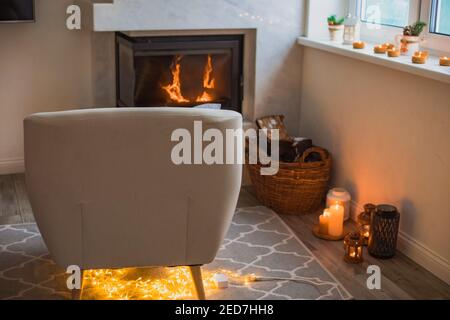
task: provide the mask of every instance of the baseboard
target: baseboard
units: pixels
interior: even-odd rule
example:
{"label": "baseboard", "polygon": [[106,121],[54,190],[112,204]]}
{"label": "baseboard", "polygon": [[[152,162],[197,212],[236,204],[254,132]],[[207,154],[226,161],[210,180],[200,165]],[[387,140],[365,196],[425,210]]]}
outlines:
{"label": "baseboard", "polygon": [[[421,242],[400,230],[398,238],[397,248],[401,252],[421,266],[445,282],[450,285],[450,263],[444,258]],[[352,200],[352,218],[355,222],[359,213],[363,211],[362,206]]]}
{"label": "baseboard", "polygon": [[5,160],[0,160],[0,175],[12,174],[19,173],[23,173],[25,170],[24,159],[3,159]]}

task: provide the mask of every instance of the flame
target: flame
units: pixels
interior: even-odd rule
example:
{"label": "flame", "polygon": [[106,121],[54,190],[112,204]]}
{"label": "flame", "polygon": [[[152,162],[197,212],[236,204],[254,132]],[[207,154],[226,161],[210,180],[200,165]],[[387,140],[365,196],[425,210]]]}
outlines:
{"label": "flame", "polygon": [[[195,298],[195,290],[189,269],[186,267],[177,267],[173,268],[139,269],[134,268],[113,270],[109,269],[93,270],[85,271],[84,276],[82,298],[90,300],[92,299],[105,300],[171,300],[190,299]],[[206,292],[217,288],[214,278],[216,273],[221,273],[227,275],[230,281],[239,285],[248,285],[256,279],[255,274],[243,275],[227,270],[221,269],[216,271],[203,271],[203,281]],[[152,270],[160,273],[160,277],[151,276]]]}
{"label": "flame", "polygon": [[[187,99],[182,95],[181,88],[181,83],[180,78],[181,70],[181,66],[180,62],[182,57],[177,55],[173,62],[171,67],[172,79],[172,83],[165,86],[161,86],[163,90],[165,90],[169,96],[170,100],[180,103],[187,103],[191,101]],[[202,94],[196,98],[196,102],[209,102],[213,100],[213,96],[206,91],[208,90],[215,89],[215,78],[212,77],[213,69],[212,58],[209,54],[206,62],[203,78],[203,86],[204,90]]]}
{"label": "flame", "polygon": [[213,100],[213,99],[205,90],[202,95],[198,97],[197,96],[196,102],[209,102]]}
{"label": "flame", "polygon": [[197,96],[196,102],[208,102],[213,100],[213,97],[209,94],[207,93],[206,89],[214,89],[215,87],[215,78],[212,78],[212,74],[213,70],[212,61],[211,55],[208,55],[207,63],[205,67],[204,75],[203,80],[203,86],[204,90],[202,94],[198,98]]}
{"label": "flame", "polygon": [[203,87],[206,89],[214,89],[215,87],[215,78],[211,78],[211,75],[213,71],[212,63],[212,59],[210,55],[208,55],[208,59],[205,68],[203,83]]}
{"label": "flame", "polygon": [[163,88],[168,94],[171,100],[176,102],[183,103],[189,102],[190,101],[185,98],[184,98],[181,92],[181,84],[180,79],[181,67],[180,63],[181,59],[181,56],[177,56],[172,64],[171,69],[173,80],[172,78],[172,83],[166,86],[162,86],[162,90]]}

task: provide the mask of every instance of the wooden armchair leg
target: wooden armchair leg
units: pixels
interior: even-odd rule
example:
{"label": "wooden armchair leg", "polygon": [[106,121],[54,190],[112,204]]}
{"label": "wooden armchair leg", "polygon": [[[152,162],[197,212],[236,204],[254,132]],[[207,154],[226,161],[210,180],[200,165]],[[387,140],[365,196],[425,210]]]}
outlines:
{"label": "wooden armchair leg", "polygon": [[205,300],[206,298],[203,283],[201,270],[201,266],[190,266],[190,271],[194,282],[198,300]]}
{"label": "wooden armchair leg", "polygon": [[81,270],[80,288],[81,289],[72,289],[71,292],[72,296],[72,300],[81,300],[82,296],[83,283],[84,279],[84,270]]}

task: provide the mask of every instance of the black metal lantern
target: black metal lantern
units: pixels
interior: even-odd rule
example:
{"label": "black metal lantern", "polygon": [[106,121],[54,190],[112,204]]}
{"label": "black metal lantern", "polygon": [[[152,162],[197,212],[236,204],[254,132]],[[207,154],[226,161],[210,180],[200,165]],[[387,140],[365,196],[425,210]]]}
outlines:
{"label": "black metal lantern", "polygon": [[400,214],[396,208],[396,207],[389,205],[379,205],[372,214],[369,239],[368,250],[371,255],[377,258],[386,259],[391,258],[395,255],[396,251],[399,226]]}

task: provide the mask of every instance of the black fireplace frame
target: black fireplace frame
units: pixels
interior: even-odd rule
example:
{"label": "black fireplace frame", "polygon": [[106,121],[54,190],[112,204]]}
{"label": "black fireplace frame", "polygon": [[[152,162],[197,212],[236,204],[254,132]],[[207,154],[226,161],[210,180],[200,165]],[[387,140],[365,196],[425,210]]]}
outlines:
{"label": "black fireplace frame", "polygon": [[212,35],[190,36],[161,36],[139,37],[132,37],[120,32],[116,32],[116,97],[117,107],[140,107],[133,105],[128,105],[120,99],[120,90],[121,86],[120,79],[120,63],[119,46],[124,45],[131,49],[133,53],[133,58],[139,56],[161,55],[168,54],[174,55],[179,54],[181,55],[193,53],[202,54],[214,53],[214,50],[230,50],[232,59],[231,66],[231,90],[230,105],[222,108],[236,111],[241,113],[244,96],[243,66],[244,48],[244,35]]}

